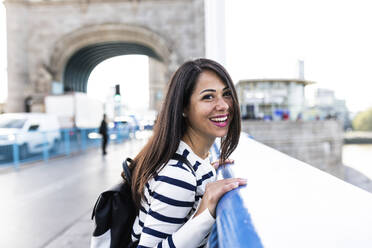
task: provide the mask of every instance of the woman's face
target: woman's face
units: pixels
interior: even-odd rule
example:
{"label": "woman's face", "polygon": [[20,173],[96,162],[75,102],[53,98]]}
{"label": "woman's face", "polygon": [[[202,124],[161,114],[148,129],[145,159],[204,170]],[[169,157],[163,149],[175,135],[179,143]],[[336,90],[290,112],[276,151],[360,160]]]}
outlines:
{"label": "woman's face", "polygon": [[199,76],[194,89],[190,98],[189,106],[184,111],[188,123],[187,132],[194,136],[196,135],[202,138],[213,139],[227,135],[233,112],[232,108],[233,104],[232,94],[231,91],[223,81],[212,71],[204,71]]}

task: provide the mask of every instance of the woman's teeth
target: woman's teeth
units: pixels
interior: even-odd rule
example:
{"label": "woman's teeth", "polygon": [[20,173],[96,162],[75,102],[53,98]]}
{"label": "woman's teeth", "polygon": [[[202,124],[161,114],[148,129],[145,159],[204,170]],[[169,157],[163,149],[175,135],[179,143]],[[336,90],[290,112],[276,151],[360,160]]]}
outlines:
{"label": "woman's teeth", "polygon": [[211,118],[212,121],[217,122],[225,122],[227,120],[227,116],[219,118]]}

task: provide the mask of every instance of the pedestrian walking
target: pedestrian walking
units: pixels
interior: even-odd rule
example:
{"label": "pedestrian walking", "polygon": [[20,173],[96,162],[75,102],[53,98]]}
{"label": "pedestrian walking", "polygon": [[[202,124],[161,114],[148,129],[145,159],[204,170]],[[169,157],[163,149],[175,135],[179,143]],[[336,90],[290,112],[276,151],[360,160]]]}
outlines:
{"label": "pedestrian walking", "polygon": [[107,121],[107,117],[105,113],[103,116],[103,119],[99,128],[99,133],[101,134],[102,138],[102,154],[105,155],[107,154],[106,149],[108,141],[108,134]]}
{"label": "pedestrian walking", "polygon": [[[133,198],[139,210],[132,229],[132,241],[134,246],[143,247],[164,247],[193,248],[205,246],[216,217],[216,206],[220,198],[227,192],[247,182],[243,179],[239,178],[216,180],[216,170],[219,165],[232,162],[228,157],[235,149],[238,143],[241,129],[239,105],[234,85],[227,71],[219,63],[206,59],[197,59],[183,64],[175,73],[171,79],[166,97],[153,131],[153,135],[135,158],[132,164],[132,190]],[[209,151],[216,138],[221,138],[220,160],[210,164]],[[193,166],[188,166],[185,161],[189,162]],[[179,159],[175,154],[184,157]]]}

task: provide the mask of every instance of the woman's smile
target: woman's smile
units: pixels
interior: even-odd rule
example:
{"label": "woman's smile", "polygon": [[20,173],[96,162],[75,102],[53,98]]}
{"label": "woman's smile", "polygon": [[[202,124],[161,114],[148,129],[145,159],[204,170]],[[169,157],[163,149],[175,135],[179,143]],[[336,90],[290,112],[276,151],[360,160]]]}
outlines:
{"label": "woman's smile", "polygon": [[220,115],[213,117],[209,119],[215,126],[220,127],[226,127],[228,124],[228,114],[224,115]]}

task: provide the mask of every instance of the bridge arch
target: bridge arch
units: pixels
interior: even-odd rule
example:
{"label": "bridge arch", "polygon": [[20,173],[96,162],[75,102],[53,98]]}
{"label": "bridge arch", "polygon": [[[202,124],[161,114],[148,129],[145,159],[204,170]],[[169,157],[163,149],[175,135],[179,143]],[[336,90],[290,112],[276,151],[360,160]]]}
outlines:
{"label": "bridge arch", "polygon": [[65,90],[86,92],[88,79],[91,72],[98,64],[107,59],[116,56],[132,54],[140,54],[150,56],[150,105],[159,107],[159,102],[164,90],[166,81],[175,65],[179,63],[176,54],[171,50],[172,44],[168,41],[156,33],[146,28],[134,25],[118,24],[104,24],[81,28],[66,35],[56,43],[51,57],[50,66],[55,81],[63,83]]}

